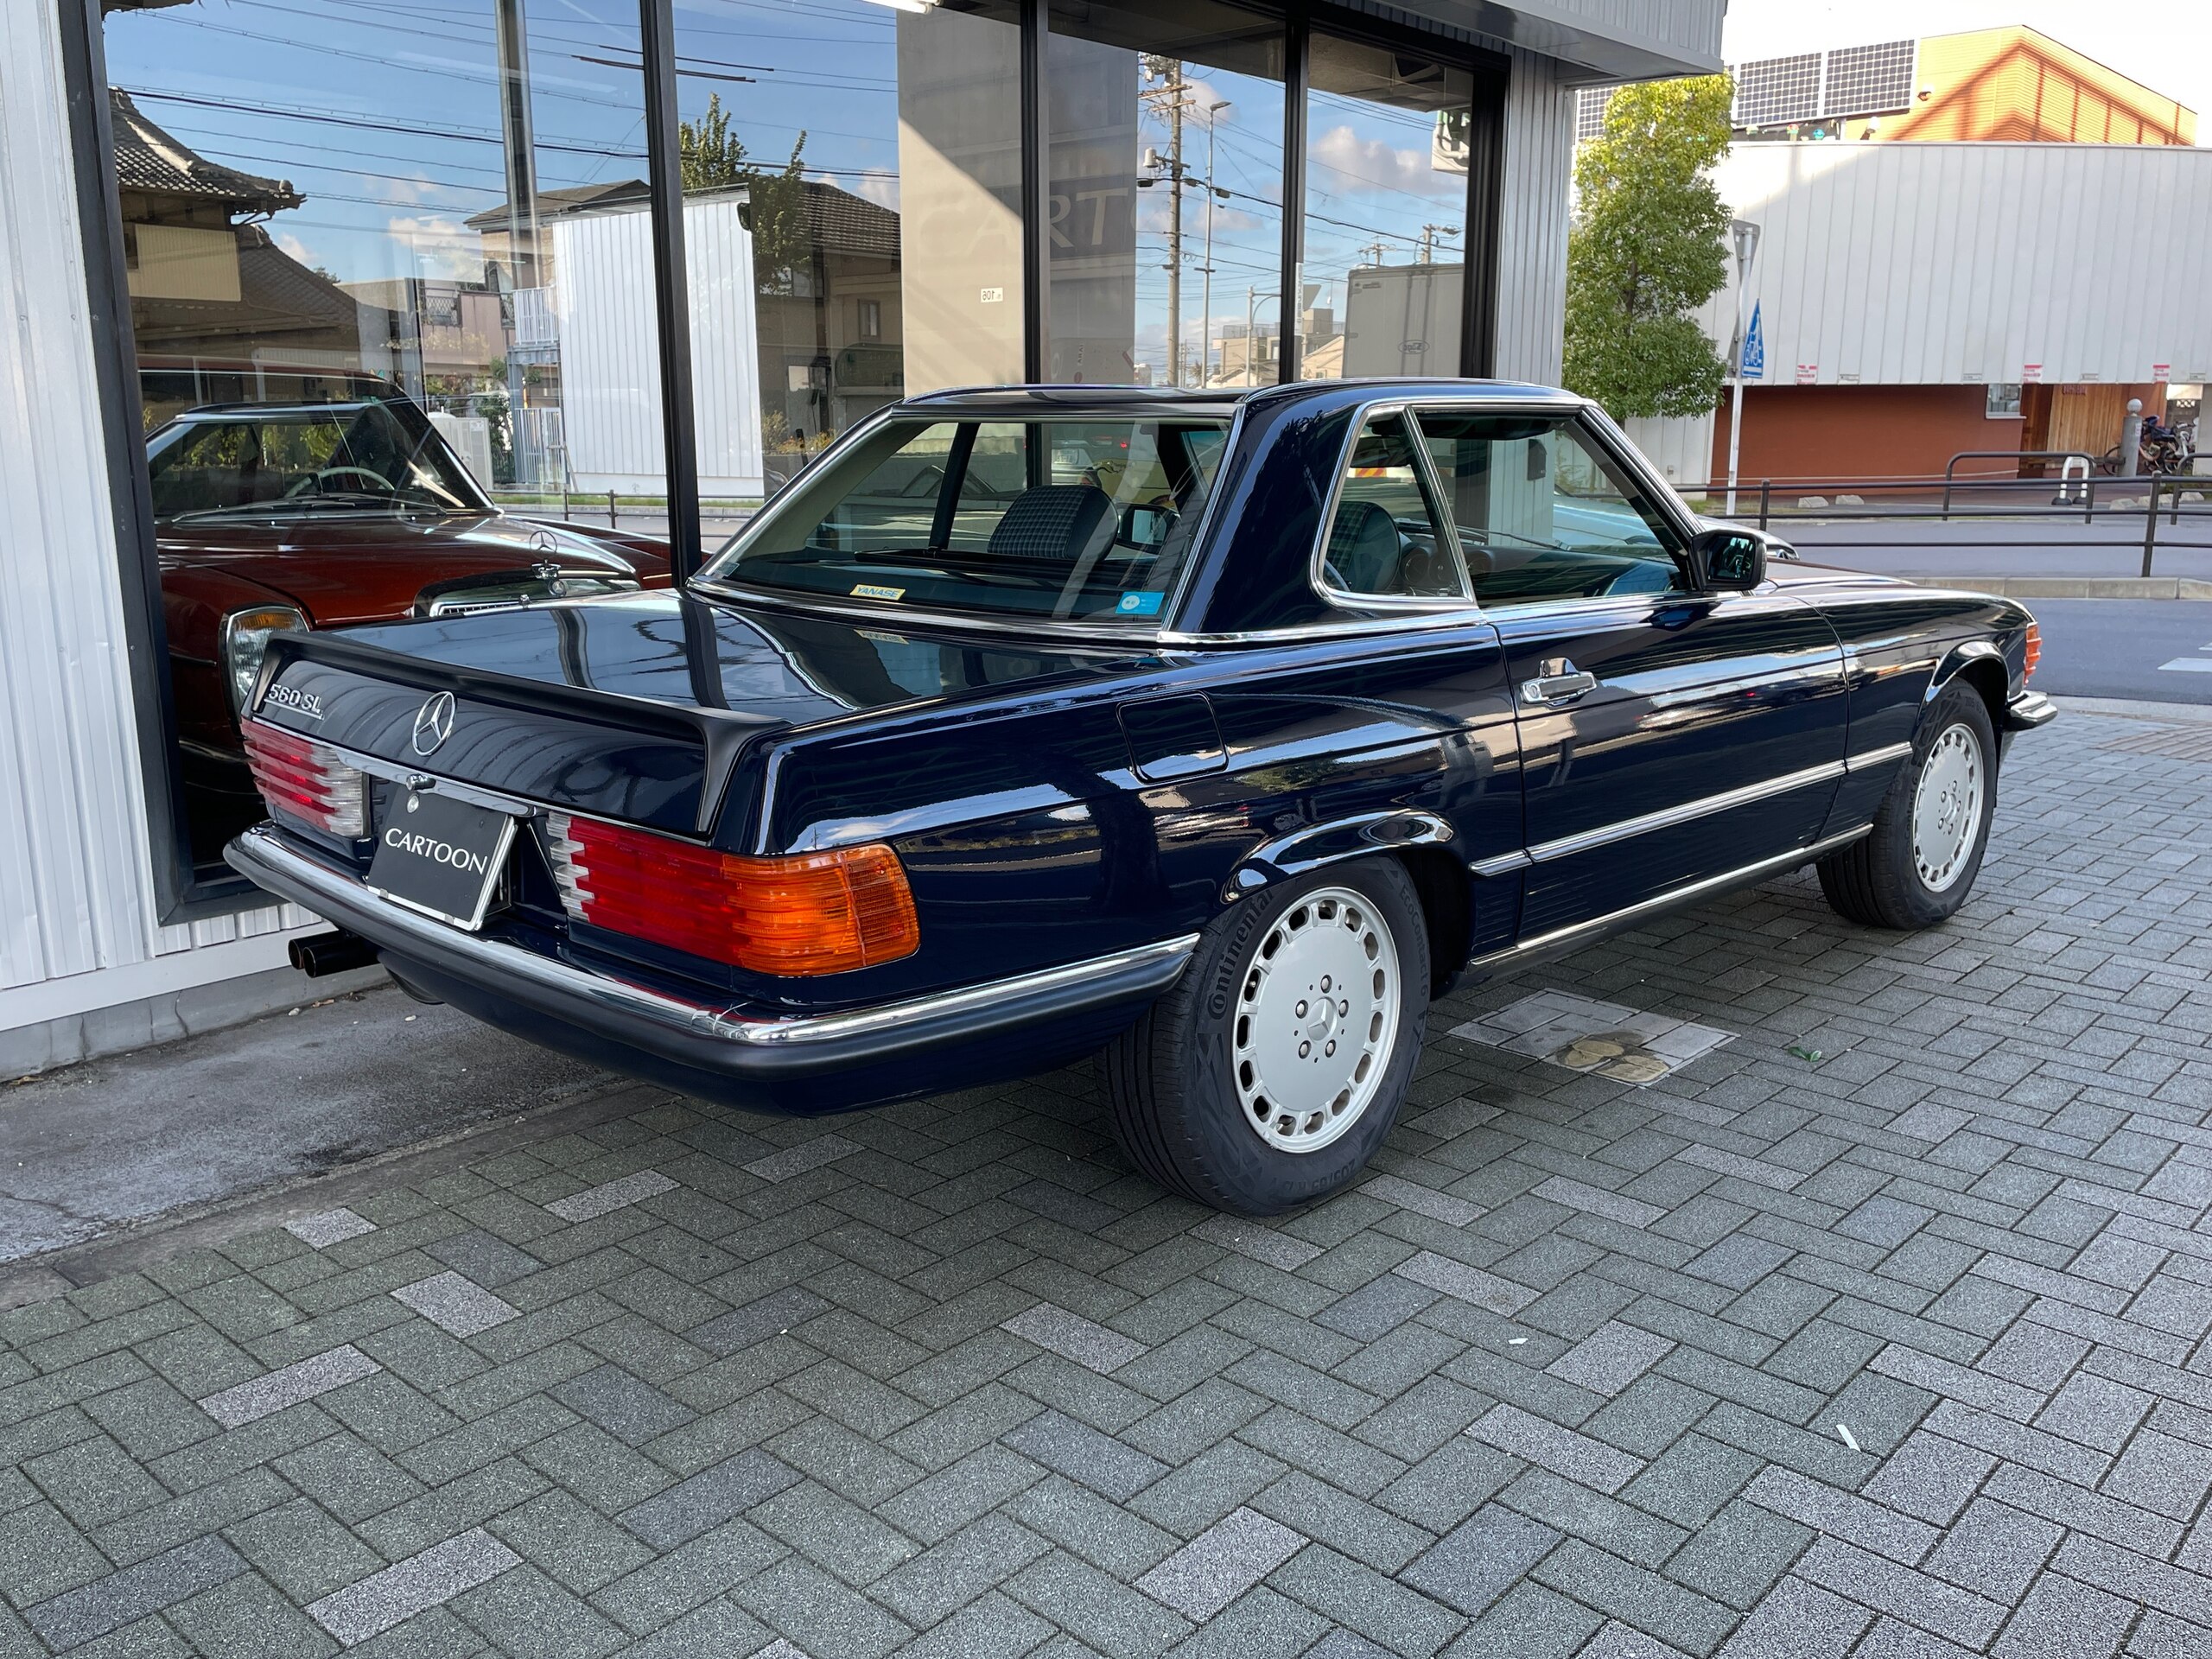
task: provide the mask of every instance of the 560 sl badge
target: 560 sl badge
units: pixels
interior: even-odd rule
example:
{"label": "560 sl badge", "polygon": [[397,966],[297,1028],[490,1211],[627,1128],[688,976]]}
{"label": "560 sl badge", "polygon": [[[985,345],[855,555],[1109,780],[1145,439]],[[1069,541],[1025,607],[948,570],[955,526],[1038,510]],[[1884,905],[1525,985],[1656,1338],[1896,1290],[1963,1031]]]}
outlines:
{"label": "560 sl badge", "polygon": [[318,694],[301,690],[279,683],[270,686],[265,699],[266,703],[291,710],[311,719],[321,720],[323,715]]}

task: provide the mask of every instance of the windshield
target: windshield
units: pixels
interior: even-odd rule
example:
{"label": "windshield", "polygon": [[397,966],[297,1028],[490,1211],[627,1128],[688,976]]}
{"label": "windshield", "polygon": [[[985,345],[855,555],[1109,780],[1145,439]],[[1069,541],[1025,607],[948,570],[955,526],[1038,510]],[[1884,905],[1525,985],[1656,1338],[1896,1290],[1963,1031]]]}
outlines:
{"label": "windshield", "polygon": [[910,418],[888,421],[797,482],[715,559],[703,576],[760,588],[966,613],[1157,625],[1185,563],[1226,443],[1227,421],[1213,417],[1110,417],[1026,420]]}
{"label": "windshield", "polygon": [[158,520],[333,513],[483,513],[493,509],[427,419],[410,420],[389,401],[370,400],[356,404],[245,409],[187,415],[154,435],[148,446],[153,506]]}

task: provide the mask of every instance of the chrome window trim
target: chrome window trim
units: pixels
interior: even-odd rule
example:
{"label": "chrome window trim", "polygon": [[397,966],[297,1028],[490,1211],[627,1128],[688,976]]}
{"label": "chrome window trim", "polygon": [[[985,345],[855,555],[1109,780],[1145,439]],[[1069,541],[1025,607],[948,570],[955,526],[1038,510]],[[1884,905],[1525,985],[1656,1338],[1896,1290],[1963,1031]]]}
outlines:
{"label": "chrome window trim", "polygon": [[[1336,609],[1422,614],[1445,610],[1479,610],[1470,585],[1459,595],[1391,595],[1359,594],[1334,587],[1326,578],[1326,552],[1344,483],[1360,436],[1372,422],[1395,415],[1405,416],[1415,451],[1414,471],[1440,539],[1453,533],[1437,518],[1438,502],[1427,469],[1422,464],[1418,429],[1411,418],[1409,402],[1401,397],[1366,402],[1357,407],[1338,456],[1308,563],[1308,584],[1323,602]],[[1454,536],[1448,543],[1464,585],[1467,578]]]}
{"label": "chrome window trim", "polygon": [[[938,632],[974,629],[1032,639],[1073,638],[1126,645],[1162,642],[1173,632],[1198,568],[1211,550],[1224,477],[1243,437],[1249,399],[1237,401],[1229,413],[1220,463],[1182,567],[1150,630],[1052,618],[990,617],[877,602],[853,605],[849,595],[822,594],[751,587],[722,577],[695,576],[688,587],[741,603],[780,602],[803,612],[825,610],[842,617],[887,623],[900,622]],[[1017,410],[963,411],[957,404],[921,404],[901,402],[871,413],[808,461],[776,496],[786,494],[807,472],[893,419],[920,416],[927,424],[969,418],[1026,425],[1052,420],[1166,418],[1175,405],[1166,403],[1157,410],[1103,408],[1094,416],[1073,408],[1055,410],[1025,421]],[[775,498],[769,499],[717,551],[710,563],[732,556],[765,524]],[[1192,419],[1221,420],[1219,410],[1210,409]]]}
{"label": "chrome window trim", "polygon": [[1186,964],[1202,937],[1193,932],[1061,966],[856,1009],[766,1020],[737,1015],[730,1007],[693,1002],[546,956],[505,940],[469,932],[391,904],[362,883],[284,845],[265,825],[248,831],[232,844],[236,861],[249,876],[257,865],[343,906],[368,909],[395,932],[461,953],[494,975],[510,975],[664,1025],[756,1048],[785,1049],[844,1039],[990,1007],[1003,1001],[1081,985],[1088,980],[1124,969]]}

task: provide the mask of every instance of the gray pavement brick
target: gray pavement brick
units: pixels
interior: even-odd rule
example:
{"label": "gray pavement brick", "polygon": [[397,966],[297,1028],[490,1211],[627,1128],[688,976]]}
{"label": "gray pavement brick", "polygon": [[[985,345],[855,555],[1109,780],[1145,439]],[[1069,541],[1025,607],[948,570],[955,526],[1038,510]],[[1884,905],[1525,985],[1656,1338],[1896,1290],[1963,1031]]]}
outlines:
{"label": "gray pavement brick", "polygon": [[1393,1270],[1414,1282],[1493,1313],[1510,1317],[1537,1299],[1538,1292],[1431,1251],[1421,1251]]}
{"label": "gray pavement brick", "polygon": [[678,1183],[657,1170],[648,1169],[587,1188],[543,1206],[550,1214],[573,1224],[589,1220],[675,1189]]}
{"label": "gray pavement brick", "polygon": [[1482,1613],[1517,1583],[1560,1539],[1560,1534],[1494,1502],[1483,1507],[1398,1574],[1400,1580],[1468,1616]]}
{"label": "gray pavement brick", "polygon": [[1685,1652],[1701,1656],[1712,1654],[1738,1622],[1734,1611],[1724,1605],[1685,1588],[1577,1539],[1568,1539],[1533,1569],[1535,1579],[1610,1617],[1646,1631],[1664,1631],[1669,1640]]}
{"label": "gray pavement brick", "polygon": [[1306,1544],[1305,1535],[1249,1508],[1237,1509],[1136,1580],[1137,1587],[1196,1624],[1206,1623]]}
{"label": "gray pavement brick", "polygon": [[1973,1370],[1898,1343],[1891,1343],[1869,1364],[1880,1374],[2023,1424],[2031,1423],[2044,1404],[2044,1397],[2035,1390]]}
{"label": "gray pavement brick", "polygon": [[1643,1460],[1506,1403],[1499,1404],[1470,1427],[1465,1433],[1493,1446],[1611,1496],[1645,1467]]}
{"label": "gray pavement brick", "polygon": [[2034,1420],[2034,1426],[2047,1432],[2061,1434],[2109,1453],[2118,1453],[2154,1402],[2151,1395],[2093,1374],[2082,1372],[2069,1379],[2051,1397],[2050,1405]]}
{"label": "gray pavement brick", "polygon": [[1681,1650],[1615,1619],[1607,1623],[1580,1651],[1576,1659],[1683,1659]]}
{"label": "gray pavement brick", "polygon": [[1192,1236],[1284,1271],[1294,1271],[1318,1258],[1323,1253],[1320,1247],[1249,1218],[1215,1214],[1192,1230]]}
{"label": "gray pavement brick", "polygon": [[1785,1262],[1796,1253],[1790,1247],[1747,1233],[1738,1232],[1725,1237],[1688,1262],[1682,1270],[1699,1278],[1742,1292]]}
{"label": "gray pavement brick", "polygon": [[1793,1578],[1785,1580],[1743,1621],[1720,1650],[1719,1659],[1842,1659],[1873,1620],[1873,1615],[1861,1605],[1803,1580]]}
{"label": "gray pavement brick", "polygon": [[802,1479],[798,1473],[766,1452],[756,1447],[742,1452],[620,1511],[616,1518],[636,1536],[657,1549],[669,1550],[721,1524]]}
{"label": "gray pavement brick", "polygon": [[1113,1499],[1125,1503],[1169,1471],[1169,1465],[1056,1410],[1047,1410],[1000,1437],[1007,1446]]}
{"label": "gray pavement brick", "polygon": [[78,1648],[248,1571],[246,1561],[219,1537],[196,1539],[79,1588],[26,1607],[23,1618],[57,1653]]}
{"label": "gray pavement brick", "polygon": [[1742,1611],[1753,1606],[1810,1543],[1815,1534],[1809,1528],[1741,1501],[1731,1503],[1702,1527],[1664,1566],[1667,1576],[1691,1589]]}
{"label": "gray pavement brick", "polygon": [[1455,1227],[1465,1227],[1485,1213],[1483,1207],[1401,1177],[1378,1172],[1361,1182],[1359,1190],[1383,1201]]}
{"label": "gray pavement brick", "polygon": [[1428,1659],[1465,1625],[1464,1617],[1321,1545],[1313,1545],[1295,1556],[1270,1578],[1272,1586],[1328,1618],[1407,1659]]}
{"label": "gray pavement brick", "polygon": [[748,1173],[770,1183],[779,1183],[836,1162],[861,1150],[856,1143],[834,1134],[823,1134],[780,1152],[758,1159],[741,1166]]}
{"label": "gray pavement brick", "polygon": [[550,1390],[556,1400],[633,1447],[694,1421],[699,1414],[610,1362],[571,1378]]}
{"label": "gray pavement brick", "polygon": [[394,1299],[455,1337],[468,1338],[520,1317],[518,1310],[500,1298],[471,1282],[461,1274],[449,1270],[395,1289],[391,1293]]}
{"label": "gray pavement brick", "polygon": [[519,1562],[516,1553],[483,1530],[472,1529],[308,1605],[306,1612],[343,1646],[353,1647],[491,1580]]}
{"label": "gray pavement brick", "polygon": [[2107,1659],[2117,1652],[2137,1614],[2134,1605],[2104,1591],[2051,1573],[2038,1579],[2016,1611],[1993,1651],[1995,1659]]}
{"label": "gray pavement brick", "polygon": [[1974,1502],[1947,1530],[1924,1564],[1927,1572],[2005,1605],[2016,1604],[2062,1540],[2063,1529],[2046,1520],[1984,1497]]}
{"label": "gray pavement brick", "polygon": [[318,1249],[376,1230],[376,1224],[346,1206],[297,1218],[283,1224],[286,1231]]}
{"label": "gray pavement brick", "polygon": [[429,1244],[425,1253],[485,1288],[495,1289],[543,1269],[540,1259],[482,1229],[474,1229]]}
{"label": "gray pavement brick", "polygon": [[1947,1525],[1958,1515],[1999,1462],[1995,1455],[1923,1430],[1909,1436],[1861,1490],[1864,1497],[1939,1527]]}
{"label": "gray pavement brick", "polygon": [[2136,1434],[2107,1475],[2101,1489],[2107,1497],[2181,1521],[2196,1515],[2212,1485],[2212,1450],[2145,1428]]}
{"label": "gray pavement brick", "polygon": [[1000,1327],[1102,1375],[1109,1375],[1145,1353],[1145,1346],[1090,1319],[1048,1302],[1040,1302],[1000,1323]]}
{"label": "gray pavement brick", "polygon": [[1787,1468],[1769,1467],[1745,1488],[1745,1499],[1829,1536],[1844,1539],[1907,1567],[1918,1562],[1939,1536],[1936,1528],[1909,1516],[1901,1515],[1847,1491],[1840,1491]]}
{"label": "gray pavement brick", "polygon": [[1605,1217],[1637,1229],[1645,1228],[1668,1214],[1662,1207],[1560,1176],[1552,1176],[1531,1189],[1535,1196],[1569,1209]]}
{"label": "gray pavement brick", "polygon": [[1863,1605],[1969,1648],[1980,1649],[1995,1634],[2007,1611],[2001,1605],[1859,1548],[1837,1537],[1823,1537],[1796,1563],[1796,1573]]}
{"label": "gray pavement brick", "polygon": [[1610,1321],[1544,1368],[1548,1374],[1608,1397],[1618,1395],[1676,1346],[1672,1339],[1616,1321]]}
{"label": "gray pavement brick", "polygon": [[726,1357],[785,1332],[829,1310],[832,1304],[800,1286],[790,1286],[756,1299],[728,1313],[691,1327],[684,1333],[686,1340],[710,1353]]}
{"label": "gray pavement brick", "polygon": [[381,1365],[349,1343],[205,1397],[198,1402],[200,1408],[226,1428],[236,1428],[383,1370]]}

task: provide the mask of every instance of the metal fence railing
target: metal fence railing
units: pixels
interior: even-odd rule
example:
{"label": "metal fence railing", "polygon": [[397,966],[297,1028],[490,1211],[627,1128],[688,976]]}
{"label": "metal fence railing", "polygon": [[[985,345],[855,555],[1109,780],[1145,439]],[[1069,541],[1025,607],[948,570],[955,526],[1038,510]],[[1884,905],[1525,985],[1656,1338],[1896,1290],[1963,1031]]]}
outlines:
{"label": "metal fence railing", "polygon": [[[2063,474],[2053,495],[2054,479],[1956,475],[1853,480],[1760,480],[1756,488],[1756,505],[1736,515],[1767,531],[1789,523],[2019,521],[2076,523],[2107,534],[2069,537],[2054,549],[2141,549],[2140,575],[2150,577],[2158,550],[2212,551],[2212,477],[2171,475],[2100,477],[2092,470],[2087,475]],[[1955,539],[1931,537],[1923,543],[1895,537],[1859,541],[1821,536],[1821,549],[1959,548]],[[2051,452],[2026,457],[2047,461],[2081,457],[2081,452]],[[1725,493],[1725,484],[1716,483],[1707,488],[1714,499]],[[2190,538],[2159,533],[2162,523],[2170,532],[2186,529]],[[1750,490],[1739,481],[1739,498]]]}

